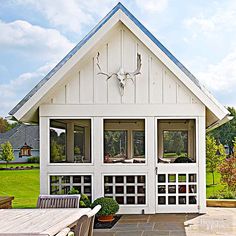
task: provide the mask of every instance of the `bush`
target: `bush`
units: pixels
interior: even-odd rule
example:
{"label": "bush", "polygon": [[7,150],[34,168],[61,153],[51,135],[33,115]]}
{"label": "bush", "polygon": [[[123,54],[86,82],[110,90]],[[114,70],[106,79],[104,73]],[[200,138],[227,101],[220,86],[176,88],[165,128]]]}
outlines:
{"label": "bush", "polygon": [[[89,208],[91,204],[91,203],[87,195],[85,194],[81,194],[80,203],[79,201],[79,206],[82,208]],[[69,195],[78,194],[79,194],[79,191],[72,187],[68,193]]]}
{"label": "bush", "polygon": [[97,214],[99,216],[103,216],[112,215],[119,211],[119,205],[116,200],[115,200],[111,198],[103,197],[99,197],[101,198],[96,199],[91,205],[92,208],[96,206],[97,205],[101,205],[101,209],[100,210]]}
{"label": "bush", "polygon": [[34,157],[29,157],[27,160],[28,163],[39,163],[40,158],[38,157],[40,156],[32,156]]}

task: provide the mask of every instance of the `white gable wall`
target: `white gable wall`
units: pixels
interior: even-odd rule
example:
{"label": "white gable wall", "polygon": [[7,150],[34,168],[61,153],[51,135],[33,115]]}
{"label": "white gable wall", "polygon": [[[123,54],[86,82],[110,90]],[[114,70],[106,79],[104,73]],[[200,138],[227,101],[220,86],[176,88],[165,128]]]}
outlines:
{"label": "white gable wall", "polygon": [[[184,84],[149,50],[121,23],[109,33],[109,37],[97,48],[93,48],[93,54],[88,57],[82,65],[78,65],[76,68],[66,80],[48,99],[47,103],[60,104],[197,104],[202,104]],[[141,74],[137,76],[134,83],[128,79],[123,97],[120,94],[117,80],[115,75],[107,81],[105,75],[97,75],[98,71],[96,57],[97,52],[101,53],[99,59],[102,70],[107,73],[117,72],[121,66],[126,71],[132,72],[136,69],[137,53],[141,54],[142,65],[141,70]]]}

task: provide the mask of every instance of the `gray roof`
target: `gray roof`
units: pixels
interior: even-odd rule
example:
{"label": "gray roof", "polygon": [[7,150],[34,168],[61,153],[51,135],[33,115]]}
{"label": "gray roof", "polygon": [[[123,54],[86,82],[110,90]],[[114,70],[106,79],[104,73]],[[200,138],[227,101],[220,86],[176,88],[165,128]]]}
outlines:
{"label": "gray roof", "polygon": [[14,115],[36,92],[59,70],[84,44],[107,22],[118,10],[122,10],[136,25],[141,30],[164,52],[189,78],[200,88],[202,88],[199,82],[187,69],[182,63],[177,60],[169,50],[162,45],[160,41],[155,38],[155,36],[142,25],[137,18],[120,3],[119,3],[96,25],[71,51],[48,73],[23,99],[9,112],[10,115]]}
{"label": "gray roof", "polygon": [[18,125],[12,129],[4,133],[0,133],[0,145],[8,141],[12,144],[14,150],[15,149],[20,149],[25,143],[34,149],[38,150],[39,148],[39,127],[35,125],[29,125],[22,124]]}

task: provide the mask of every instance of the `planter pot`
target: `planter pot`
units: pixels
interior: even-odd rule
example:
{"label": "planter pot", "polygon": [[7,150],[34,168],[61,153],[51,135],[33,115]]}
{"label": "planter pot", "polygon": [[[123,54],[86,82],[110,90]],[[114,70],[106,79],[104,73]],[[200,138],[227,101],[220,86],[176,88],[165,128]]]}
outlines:
{"label": "planter pot", "polygon": [[109,215],[105,216],[100,216],[98,217],[98,221],[103,222],[112,222],[114,219],[113,215]]}
{"label": "planter pot", "polygon": [[207,199],[207,207],[221,207],[236,208],[236,199]]}

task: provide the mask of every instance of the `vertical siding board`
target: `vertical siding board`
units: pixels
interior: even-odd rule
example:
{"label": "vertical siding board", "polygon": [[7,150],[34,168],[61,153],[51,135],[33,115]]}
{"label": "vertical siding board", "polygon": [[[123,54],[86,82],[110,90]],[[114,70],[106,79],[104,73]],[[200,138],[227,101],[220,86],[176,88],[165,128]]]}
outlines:
{"label": "vertical siding board", "polygon": [[[111,37],[109,42],[108,43],[108,73],[111,73],[118,72],[119,69],[121,65],[120,66],[121,58],[121,47],[120,36],[120,32],[119,30],[115,30],[114,34]],[[108,103],[113,104],[120,104],[121,102],[121,97],[118,85],[118,82],[115,76],[114,76],[108,80]]]}
{"label": "vertical siding board", "polygon": [[75,72],[71,77],[67,85],[67,99],[66,99],[68,104],[79,104],[79,72]]}
{"label": "vertical siding board", "polygon": [[61,86],[55,93],[53,98],[53,102],[56,104],[65,104],[65,86]]}
{"label": "vertical siding board", "polygon": [[[132,38],[129,31],[128,30],[124,30],[122,34],[121,40],[123,40],[122,46],[123,44],[123,51],[122,49],[123,55],[123,59],[122,59],[124,71],[127,72],[133,72],[136,68],[136,44],[134,40]],[[135,100],[135,85],[131,79],[128,79],[126,85],[125,84],[124,94],[122,98],[122,103],[128,104],[131,103],[133,104]]]}
{"label": "vertical siding board", "polygon": [[[94,100],[95,104],[106,104],[107,102],[107,77],[103,75],[98,75],[99,70],[97,66],[97,62],[96,57],[98,55],[95,55],[94,66]],[[103,72],[107,73],[107,45],[106,45],[101,48],[97,51],[100,53],[99,60],[99,64]]]}
{"label": "vertical siding board", "polygon": [[[149,63],[149,56],[147,52],[147,49],[142,47],[141,45],[138,45],[138,53],[141,54],[141,64],[142,62],[141,70],[141,74],[135,77],[137,78],[135,79],[136,85],[136,103],[140,104],[144,104],[148,103],[149,93],[149,75],[150,70]],[[136,62],[135,65],[138,63],[135,61]]]}
{"label": "vertical siding board", "polygon": [[178,84],[177,88],[178,90],[177,99],[177,103],[182,104],[187,104],[191,103],[191,96],[190,96],[188,91],[187,90],[187,89],[182,86]]}
{"label": "vertical siding board", "polygon": [[160,104],[162,103],[163,91],[163,68],[161,64],[157,59],[153,58],[152,59],[151,63],[152,61],[151,68],[152,68],[150,76],[150,103],[156,103]]}
{"label": "vertical siding board", "polygon": [[173,77],[173,76],[169,71],[165,71],[164,84],[163,89],[163,93],[164,103],[167,104],[173,104],[177,102],[176,100],[177,92],[177,84]]}
{"label": "vertical siding board", "polygon": [[83,104],[89,104],[93,103],[93,58],[91,58],[82,68],[80,74],[80,103]]}

